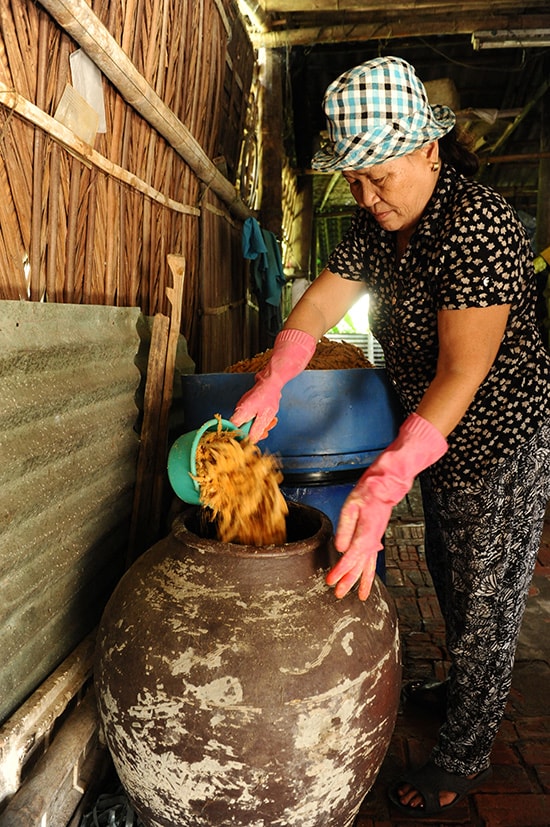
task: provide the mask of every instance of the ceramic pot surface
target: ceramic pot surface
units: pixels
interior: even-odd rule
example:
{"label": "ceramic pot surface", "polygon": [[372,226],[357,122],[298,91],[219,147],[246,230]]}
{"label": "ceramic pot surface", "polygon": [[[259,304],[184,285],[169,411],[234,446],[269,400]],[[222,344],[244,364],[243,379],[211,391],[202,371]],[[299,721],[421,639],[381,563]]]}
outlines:
{"label": "ceramic pot surface", "polygon": [[191,507],[175,521],[172,533],[145,553],[123,577],[106,608],[99,628],[95,680],[103,729],[118,775],[143,823],[151,827],[352,827],[362,800],[374,782],[390,741],[398,706],[401,676],[396,612],[390,597],[378,577],[368,601],[360,602],[355,591],[339,601],[323,580],[331,563],[332,527],[325,514],[309,506],[290,504],[287,544],[258,548],[225,543],[204,536],[199,508]]}

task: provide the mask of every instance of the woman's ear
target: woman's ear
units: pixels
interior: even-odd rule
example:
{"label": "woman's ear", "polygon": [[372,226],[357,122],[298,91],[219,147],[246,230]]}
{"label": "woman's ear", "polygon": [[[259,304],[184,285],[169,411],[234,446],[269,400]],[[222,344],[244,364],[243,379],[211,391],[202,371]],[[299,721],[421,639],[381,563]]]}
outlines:
{"label": "woman's ear", "polygon": [[438,173],[440,168],[439,149],[439,145],[437,139],[422,146],[419,151],[425,157],[427,165],[432,172]]}
{"label": "woman's ear", "polygon": [[427,160],[431,165],[439,161],[439,143],[436,139],[422,146],[420,151],[424,154]]}

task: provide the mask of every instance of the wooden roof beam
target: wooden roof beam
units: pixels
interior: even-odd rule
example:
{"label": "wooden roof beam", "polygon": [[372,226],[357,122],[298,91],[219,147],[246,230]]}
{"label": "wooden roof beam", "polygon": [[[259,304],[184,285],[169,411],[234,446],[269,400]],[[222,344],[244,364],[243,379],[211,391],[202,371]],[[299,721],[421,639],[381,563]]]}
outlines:
{"label": "wooden roof beam", "polygon": [[[280,14],[284,15],[304,13],[309,15],[317,13],[331,13],[340,14],[348,12],[361,12],[368,16],[373,12],[388,12],[388,0],[248,0],[261,8],[266,15]],[[432,0],[391,0],[391,12],[406,12],[415,15],[436,10],[443,13],[446,6],[455,13],[463,13],[468,14],[476,10],[486,14],[489,9],[491,14],[498,15],[506,12],[517,13],[525,10],[525,4],[520,3],[516,0],[495,0],[491,2],[484,0],[459,0],[453,4],[450,0],[443,0],[439,3]],[[533,0],[528,4],[531,9],[539,7],[543,10],[547,8],[547,0]]]}
{"label": "wooden roof beam", "polygon": [[470,14],[464,17],[450,14],[442,16],[432,16],[424,18],[416,16],[409,19],[391,20],[376,22],[368,22],[366,14],[364,23],[346,23],[334,25],[320,25],[286,29],[278,31],[262,32],[250,31],[250,36],[254,46],[270,49],[297,46],[309,46],[319,44],[374,41],[414,37],[423,37],[443,35],[471,34],[475,31],[489,29],[507,29],[516,31],[550,27],[550,14],[532,15],[496,16],[492,15],[474,16]]}

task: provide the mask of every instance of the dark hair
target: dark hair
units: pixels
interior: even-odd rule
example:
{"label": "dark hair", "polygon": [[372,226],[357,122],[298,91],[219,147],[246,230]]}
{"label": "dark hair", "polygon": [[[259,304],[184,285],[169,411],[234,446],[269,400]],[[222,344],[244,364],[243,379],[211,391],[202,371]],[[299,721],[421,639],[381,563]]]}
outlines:
{"label": "dark hair", "polygon": [[478,157],[471,149],[472,143],[471,137],[463,130],[459,130],[455,125],[446,135],[439,139],[439,150],[441,159],[466,176],[472,176],[478,171],[480,164]]}

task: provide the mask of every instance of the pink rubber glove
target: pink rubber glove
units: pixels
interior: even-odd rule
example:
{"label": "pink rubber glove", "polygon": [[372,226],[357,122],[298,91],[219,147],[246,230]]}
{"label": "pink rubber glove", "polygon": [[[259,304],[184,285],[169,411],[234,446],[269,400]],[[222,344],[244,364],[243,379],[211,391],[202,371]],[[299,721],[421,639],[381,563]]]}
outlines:
{"label": "pink rubber glove", "polygon": [[249,439],[253,442],[257,442],[266,436],[269,429],[275,424],[283,387],[289,381],[296,376],[307,366],[315,351],[317,344],[316,339],[306,332],[291,328],[282,330],[275,339],[272,355],[266,367],[256,374],[255,385],[239,400],[230,421],[238,427],[254,418],[254,421],[249,433]]}
{"label": "pink rubber glove", "polygon": [[383,548],[382,540],[394,506],[408,493],[416,476],[443,456],[448,448],[447,442],[439,430],[423,417],[413,413],[403,423],[396,438],[377,458],[362,476],[344,503],[340,515],[335,540],[336,549],[344,555],[327,575],[326,581],[329,586],[336,585],[335,596],[341,598],[360,580],[358,596],[362,601],[368,597],[375,574],[377,553]]}

